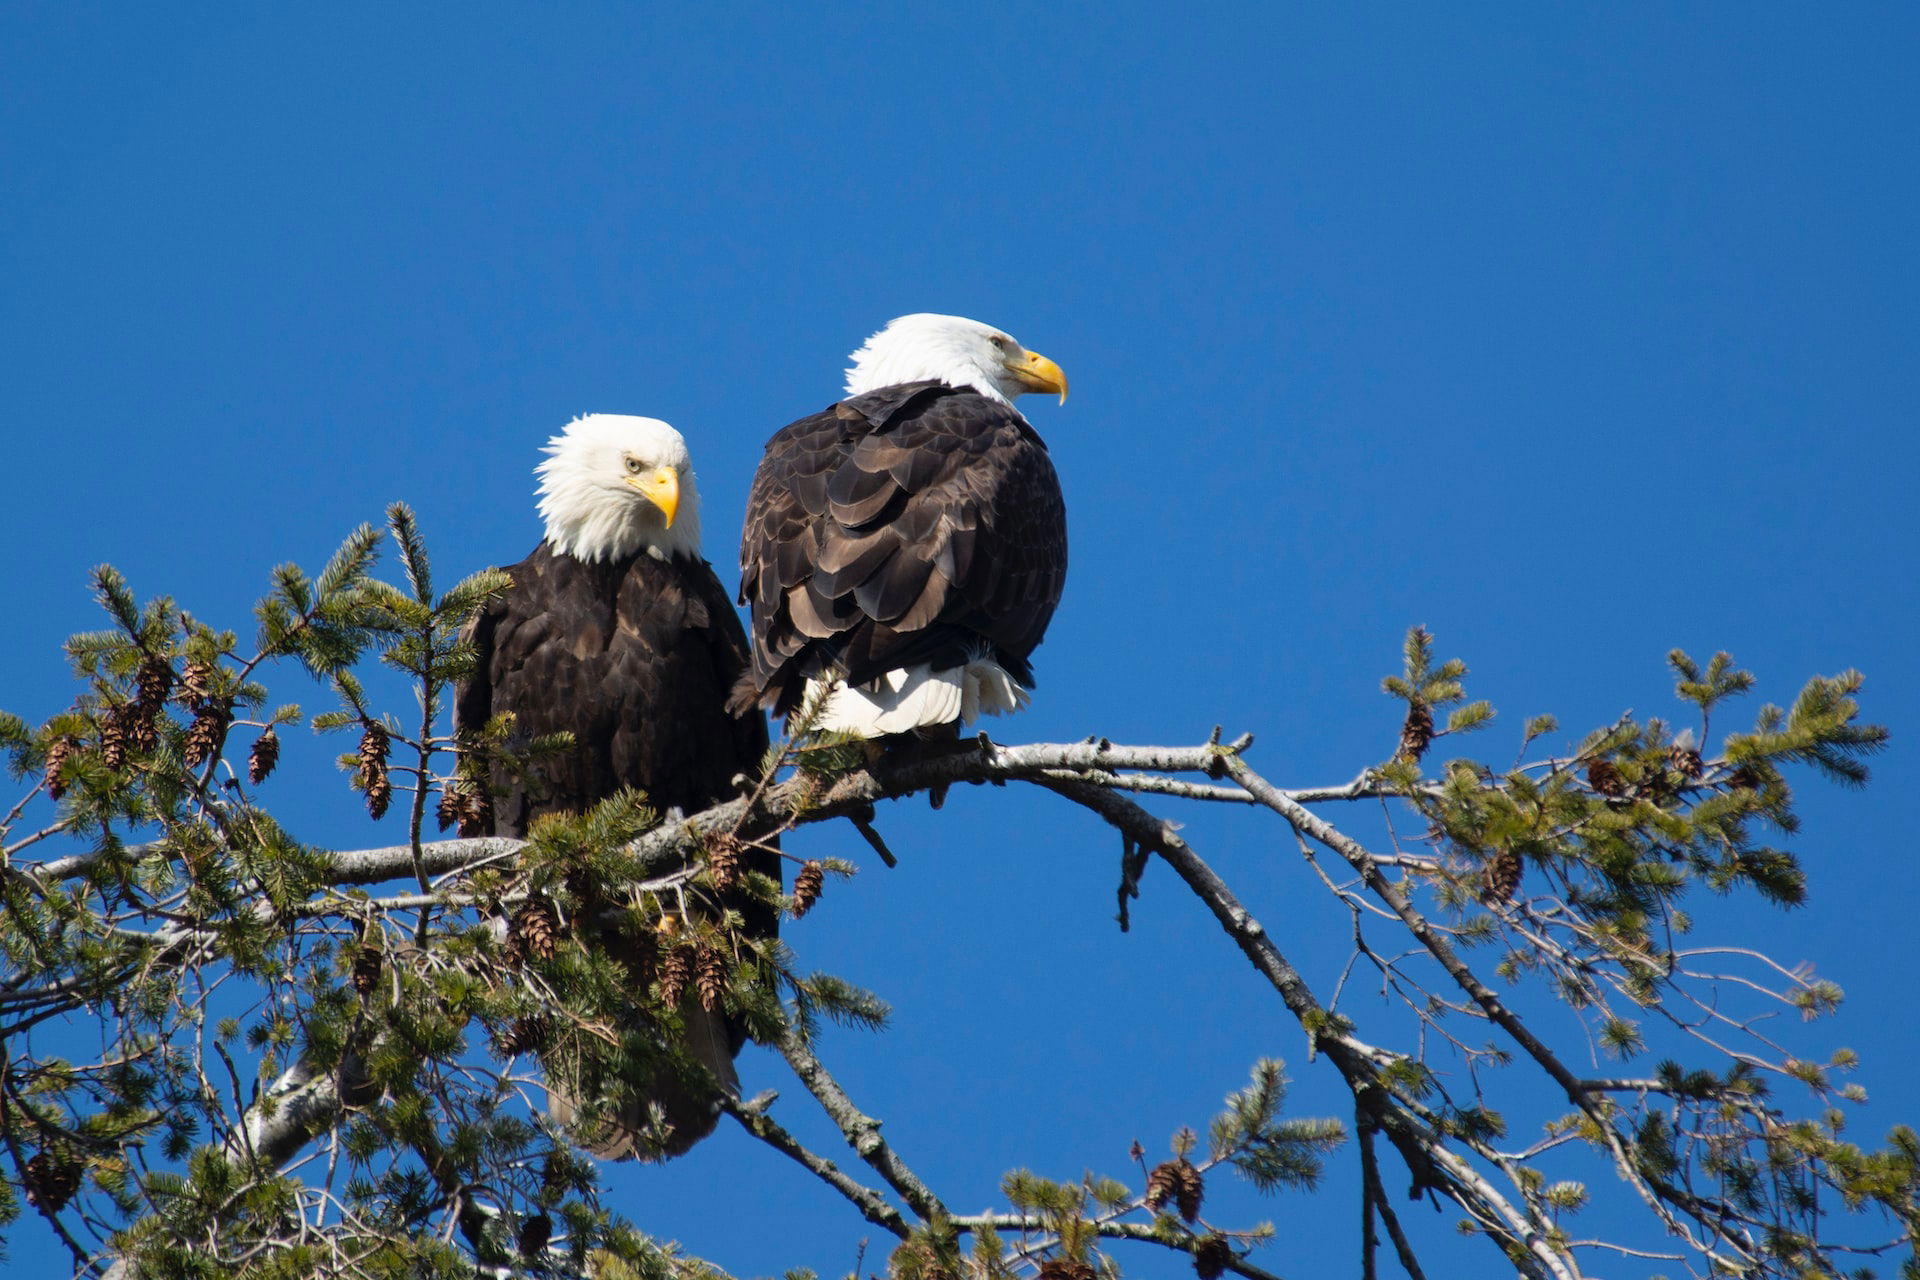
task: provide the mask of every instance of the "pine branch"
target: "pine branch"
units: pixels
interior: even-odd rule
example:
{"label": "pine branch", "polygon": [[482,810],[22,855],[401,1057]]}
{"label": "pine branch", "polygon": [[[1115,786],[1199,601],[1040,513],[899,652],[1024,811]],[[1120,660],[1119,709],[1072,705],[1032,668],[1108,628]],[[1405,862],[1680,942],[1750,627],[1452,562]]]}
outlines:
{"label": "pine branch", "polygon": [[791,1026],[775,1045],[796,1075],[830,1117],[856,1152],[897,1192],[924,1222],[949,1217],[943,1204],[893,1150],[880,1133],[881,1123],[859,1110]]}
{"label": "pine branch", "polygon": [[813,1152],[767,1114],[766,1107],[722,1094],[720,1107],[755,1137],[808,1169],[848,1200],[866,1219],[899,1238],[907,1239],[912,1229],[899,1212],[878,1192],[859,1183],[844,1173],[830,1160]]}

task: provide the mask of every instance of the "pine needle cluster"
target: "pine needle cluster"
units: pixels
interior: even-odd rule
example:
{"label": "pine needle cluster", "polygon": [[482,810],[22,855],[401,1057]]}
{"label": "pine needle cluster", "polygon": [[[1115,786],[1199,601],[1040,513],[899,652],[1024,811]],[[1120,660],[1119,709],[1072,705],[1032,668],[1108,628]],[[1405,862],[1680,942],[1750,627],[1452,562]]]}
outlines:
{"label": "pine needle cluster", "polygon": [[[579,1147],[621,1101],[623,1083],[661,1073],[710,1089],[714,1082],[685,1044],[688,1023],[715,1014],[782,1051],[812,1088],[826,1068],[807,1061],[824,1022],[881,1030],[886,1002],[834,975],[800,971],[790,946],[747,919],[806,918],[848,861],[800,857],[790,891],[754,866],[794,826],[831,813],[871,822],[869,749],[815,730],[817,699],[749,785],[748,820],[671,825],[636,792],[538,823],[524,844],[448,870],[425,828],[487,830],[493,788],[567,743],[519,741],[506,717],[455,738],[443,730],[448,692],[476,661],[462,623],[508,583],[489,570],[438,594],[413,513],[396,505],[386,521],[401,580],[373,577],[381,533],[358,529],[319,574],[276,568],[250,644],[160,599],[141,605],[111,568],[93,577],[110,625],[68,645],[80,687],[71,706],[39,727],[0,714],[0,750],[58,821],[12,846],[77,835],[84,853],[0,877],[0,944],[13,994],[0,1019],[10,1058],[0,1125],[0,1216],[22,1199],[54,1223],[122,1221],[115,1248],[145,1273],[205,1276],[355,1274],[586,1274],[692,1280],[710,1269],[644,1237],[603,1203]],[[1355,919],[1356,954],[1419,1027],[1417,1052],[1362,1042],[1347,1010],[1287,1007],[1354,1088],[1364,1166],[1390,1151],[1424,1194],[1475,1204],[1469,1171],[1498,1169],[1546,1248],[1570,1250],[1588,1186],[1546,1164],[1585,1147],[1681,1221],[1758,1237],[1746,1275],[1833,1274],[1826,1221],[1839,1210],[1877,1209],[1920,1240],[1920,1139],[1903,1127],[1870,1150],[1845,1133],[1852,1055],[1748,1052],[1703,1066],[1665,1059],[1619,1088],[1553,1076],[1575,1109],[1539,1137],[1508,1139],[1495,1073],[1533,1051],[1493,987],[1533,987],[1580,1018],[1596,1057],[1653,1058],[1659,1030],[1711,1008],[1727,1038],[1757,1026],[1703,1000],[1686,948],[1699,889],[1790,907],[1805,899],[1790,769],[1860,786],[1887,733],[1860,720],[1858,673],[1822,678],[1729,732],[1729,708],[1756,684],[1727,657],[1669,656],[1686,724],[1630,715],[1560,745],[1550,716],[1527,721],[1516,762],[1503,767],[1434,750],[1439,740],[1491,724],[1492,706],[1467,700],[1465,663],[1437,660],[1432,635],[1416,627],[1385,691],[1405,704],[1393,755],[1346,791],[1410,809],[1390,857],[1373,855],[1283,796],[1276,801],[1310,856],[1346,859],[1326,881]],[[1020,1169],[1002,1183],[1012,1213],[962,1221],[917,1192],[867,1116],[828,1111],[919,1221],[862,1204],[900,1238],[888,1270],[905,1280],[1115,1277],[1117,1241],[1179,1250],[1202,1278],[1239,1270],[1272,1229],[1216,1222],[1234,1178],[1264,1193],[1313,1189],[1346,1131],[1333,1119],[1286,1119],[1282,1064],[1263,1060],[1201,1135],[1183,1128],[1152,1167],[1136,1143],[1137,1176],[1054,1181]],[[357,733],[339,760],[370,814],[405,827],[383,882],[358,878],[278,824],[255,795],[280,764],[281,730]],[[44,1050],[42,1022],[108,1011],[99,1060],[74,1063]],[[1207,799],[1246,779],[1242,749],[1215,737],[1205,748],[1205,785],[1153,778],[1160,790]],[[265,674],[286,666],[318,681],[338,705],[314,717],[268,700]],[[1768,994],[1808,1020],[1837,1008],[1839,987],[1799,968]],[[1123,824],[1116,771],[1049,767],[1034,778],[1053,788],[1106,788],[1092,810]],[[1176,862],[1172,826],[1123,828],[1128,888],[1154,856]],[[337,1142],[337,1177],[321,1184],[284,1169],[321,1128]],[[571,1129],[502,1102],[544,1084],[578,1101]],[[1266,936],[1220,887],[1201,888],[1250,956]],[[1493,1215],[1474,1218],[1520,1272],[1542,1274]],[[1365,945],[1378,919],[1406,926],[1414,944],[1398,953]],[[1798,1117],[1775,1094],[1782,1079],[1816,1099],[1817,1115]],[[414,712],[392,715],[383,682],[404,681]],[[1392,1217],[1387,1197],[1368,1184],[1368,1223]],[[749,1131],[766,1116],[729,1099]],[[252,740],[245,762],[228,759],[229,740]]]}

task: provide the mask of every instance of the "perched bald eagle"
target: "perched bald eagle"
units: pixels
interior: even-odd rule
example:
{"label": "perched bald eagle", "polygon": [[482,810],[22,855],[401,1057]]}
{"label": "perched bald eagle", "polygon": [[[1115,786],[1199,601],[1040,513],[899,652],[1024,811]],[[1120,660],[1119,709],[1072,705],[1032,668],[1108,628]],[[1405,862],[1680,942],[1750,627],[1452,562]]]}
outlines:
{"label": "perched bald eagle", "polygon": [[1041,640],[1062,592],[1067,560],[1064,502],[1045,444],[1011,401],[1030,390],[1067,395],[1060,367],[991,326],[959,317],[918,313],[897,318],[853,354],[846,382],[847,398],[778,432],[769,443],[751,488],[741,550],[741,603],[752,606],[753,664],[734,695],[736,709],[758,704],[786,716],[831,677],[842,681],[815,727],[874,738],[953,725],[1023,707],[1034,682],[1029,656]]}
{"label": "perched bald eagle", "polygon": [[[537,472],[545,538],[529,557],[506,570],[514,585],[473,617],[466,632],[479,651],[477,670],[455,693],[455,727],[478,727],[500,712],[512,712],[517,739],[568,731],[573,747],[536,763],[522,777],[494,768],[493,834],[522,837],[536,818],[557,811],[581,812],[627,786],[644,791],[655,808],[693,813],[734,795],[736,774],[756,772],[768,740],[762,718],[729,713],[727,697],[749,661],[746,637],[726,592],[699,553],[699,496],[685,441],[671,426],[655,419],[601,414],[578,418],[551,440]],[[688,1087],[664,1061],[650,1079],[627,1082],[615,1122],[587,1149],[604,1158],[677,1155],[713,1129],[713,1100]],[[731,1062],[742,1042],[738,1029],[692,1005],[682,1009],[692,1049],[726,1087],[738,1089]],[[672,1129],[664,1148],[644,1139],[648,1101],[660,1104]],[[750,927],[773,933],[772,912],[748,910]],[[574,1109],[563,1093],[552,1093],[552,1112],[564,1123]],[[777,860],[761,854],[749,866],[778,878]],[[615,932],[601,941],[617,957],[623,942]]]}

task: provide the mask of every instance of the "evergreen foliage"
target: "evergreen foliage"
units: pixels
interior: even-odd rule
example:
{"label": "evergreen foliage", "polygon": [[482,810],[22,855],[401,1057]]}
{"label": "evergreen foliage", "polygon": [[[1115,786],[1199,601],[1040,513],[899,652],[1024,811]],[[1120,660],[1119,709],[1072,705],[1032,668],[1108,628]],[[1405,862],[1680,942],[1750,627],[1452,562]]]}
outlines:
{"label": "evergreen foliage", "polygon": [[[710,1084],[680,1035],[688,1001],[725,1012],[784,1057],[885,1187],[866,1185],[792,1138],[761,1099],[723,1104],[750,1133],[818,1175],[895,1240],[887,1268],[901,1279],[1117,1276],[1129,1250],[1176,1250],[1202,1275],[1267,1275],[1255,1260],[1272,1227],[1210,1220],[1208,1190],[1229,1177],[1268,1193],[1311,1193],[1349,1137],[1361,1160],[1366,1271],[1385,1241],[1414,1276],[1422,1247],[1387,1191],[1393,1162],[1520,1275],[1584,1275],[1577,1217],[1601,1196],[1644,1206],[1653,1236],[1690,1273],[1787,1277],[1867,1273],[1920,1242],[1920,1137],[1899,1125],[1876,1147],[1848,1136],[1853,1054],[1794,1052],[1765,1020],[1782,1009],[1814,1021],[1837,1009],[1842,992],[1813,973],[1764,960],[1736,974],[1689,944],[1697,888],[1789,909],[1807,898],[1790,770],[1858,787],[1887,731],[1860,721],[1858,672],[1811,679],[1788,706],[1762,705],[1748,729],[1723,724],[1756,680],[1729,659],[1668,655],[1688,724],[1628,714],[1554,753],[1552,716],[1525,720],[1513,765],[1435,756],[1434,743],[1496,723],[1420,627],[1383,689],[1407,706],[1393,755],[1344,788],[1288,793],[1253,771],[1246,740],[1175,749],[1087,742],[880,758],[855,741],[809,732],[817,698],[736,802],[668,823],[636,792],[538,823],[526,841],[427,838],[484,812],[489,766],[521,767],[562,741],[511,749],[504,720],[455,741],[445,728],[447,693],[476,661],[462,624],[510,583],[488,570],[437,594],[418,522],[396,504],[382,533],[357,528],[318,575],[277,567],[248,645],[160,598],[143,605],[111,567],[92,577],[110,626],[69,641],[75,701],[40,727],[0,713],[0,749],[25,794],[0,823],[11,866],[1,881],[0,1222],[33,1209],[68,1246],[77,1272],[173,1277],[576,1275],[686,1278],[720,1274],[612,1212],[580,1150],[620,1077],[658,1066]],[[1030,781],[1098,813],[1122,834],[1122,908],[1154,857],[1173,867],[1353,1094],[1354,1121],[1286,1117],[1282,1065],[1262,1059],[1201,1135],[1182,1128],[1152,1168],[1136,1143],[1137,1176],[1006,1174],[1002,1213],[953,1215],[814,1056],[822,1021],[879,1032],[889,1005],[835,975],[800,970],[795,941],[750,936],[738,894],[800,921],[852,862],[796,859],[789,893],[740,858],[803,823],[849,819],[883,859],[873,802],[966,781]],[[1351,969],[1370,969],[1398,1011],[1366,1022],[1319,995],[1192,847],[1128,793],[1262,806],[1355,918]],[[313,847],[271,816],[282,737],[301,727],[351,735],[343,785],[396,830],[392,849],[343,852]],[[1510,1000],[1564,1008],[1611,1060],[1659,1062],[1617,1079],[1583,1079]],[[1371,850],[1315,808],[1359,798],[1395,805],[1414,818],[1392,851]],[[337,705],[314,716],[269,697],[268,676],[317,681]],[[652,943],[626,964],[589,944],[603,918]],[[546,1077],[582,1102],[575,1131],[547,1119]],[[67,1028],[96,1009],[104,1021],[98,1051],[76,1056]],[[1527,1112],[1525,1076],[1554,1093],[1552,1115]],[[414,694],[403,716],[375,692],[398,677]],[[382,536],[393,544],[400,582],[374,576]]]}

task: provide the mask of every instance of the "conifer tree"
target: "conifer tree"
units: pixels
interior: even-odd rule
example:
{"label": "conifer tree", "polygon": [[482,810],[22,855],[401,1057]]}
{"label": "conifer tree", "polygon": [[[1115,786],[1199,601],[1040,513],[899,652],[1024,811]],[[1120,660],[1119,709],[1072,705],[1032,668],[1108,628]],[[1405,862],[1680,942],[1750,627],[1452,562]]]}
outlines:
{"label": "conifer tree", "polygon": [[[678,1040],[683,996],[728,1013],[783,1059],[863,1162],[859,1176],[799,1140],[764,1097],[721,1105],[776,1160],[795,1160],[846,1200],[850,1236],[870,1223],[893,1239],[883,1269],[903,1280],[1156,1274],[1171,1251],[1204,1278],[1288,1270],[1270,1225],[1215,1218],[1224,1180],[1287,1196],[1328,1195],[1328,1157],[1357,1151],[1361,1273],[1429,1275],[1437,1220],[1405,1213],[1407,1187],[1485,1247],[1484,1271],[1559,1278],[1630,1269],[1741,1276],[1920,1275],[1920,1138],[1898,1124],[1876,1145],[1847,1132],[1863,1100],[1846,1050],[1808,1058],[1768,1030],[1774,1011],[1818,1020],[1840,1004],[1835,985],[1749,947],[1739,963],[1689,948],[1689,904],[1704,890],[1791,907],[1812,891],[1797,854],[1794,784],[1807,777],[1857,787],[1887,732],[1860,719],[1858,673],[1812,678],[1791,701],[1727,728],[1754,679],[1725,656],[1669,655],[1684,723],[1626,714],[1559,749],[1551,717],[1525,720],[1503,768],[1455,751],[1500,723],[1419,627],[1383,689],[1404,708],[1380,721],[1381,756],[1340,787],[1288,788],[1259,772],[1250,736],[1173,747],[1090,740],[888,758],[798,727],[738,801],[667,820],[635,793],[538,825],[527,841],[479,838],[490,762],[517,763],[565,744],[516,745],[505,722],[456,740],[444,722],[448,689],[473,667],[461,623],[508,582],[489,570],[436,593],[424,542],[408,509],[387,513],[399,582],[382,579],[379,531],[358,528],[318,575],[278,568],[246,642],[100,568],[93,581],[109,625],[70,640],[74,703],[41,726],[0,715],[0,738],[21,793],[0,822],[0,953],[0,1219],[31,1211],[66,1244],[76,1274],[215,1277],[719,1274],[669,1245],[673,1222],[629,1221],[605,1202],[580,1148],[605,1083],[645,1059],[695,1076],[704,1069]],[[1289,1117],[1284,1064],[1259,1059],[1221,1107],[1125,1165],[1064,1180],[1009,1170],[992,1213],[954,1213],[992,1189],[931,1186],[819,1057],[822,1020],[881,1029],[882,997],[801,965],[807,936],[751,937],[719,895],[755,894],[798,920],[855,867],[837,859],[795,860],[789,890],[743,870],[742,849],[805,824],[846,822],[888,863],[875,804],[966,782],[1028,784],[1096,814],[1120,837],[1120,927],[1156,861],[1202,902],[1247,969],[1247,991],[1299,1025],[1305,1070],[1336,1076],[1352,1099],[1342,1118]],[[1342,988],[1316,989],[1285,935],[1255,918],[1168,814],[1210,804],[1259,812],[1276,848],[1306,860],[1355,923],[1344,972],[1365,974],[1388,999],[1355,1013]],[[325,788],[394,830],[380,849],[317,848],[272,815],[288,787]],[[281,746],[301,726],[343,736],[339,778],[291,777]],[[594,950],[582,919],[619,915],[655,942],[633,970]],[[1597,1238],[1577,1223],[1602,1198],[1645,1217],[1633,1238]],[[1343,821],[1357,799],[1388,807],[1396,836],[1381,845]],[[542,1102],[549,1076],[584,1101],[573,1128],[554,1126]],[[1573,1069],[1585,1036],[1621,1067],[1602,1079]],[[267,682],[322,691],[318,715],[270,695]],[[71,1034],[98,1015],[104,1036]]]}

